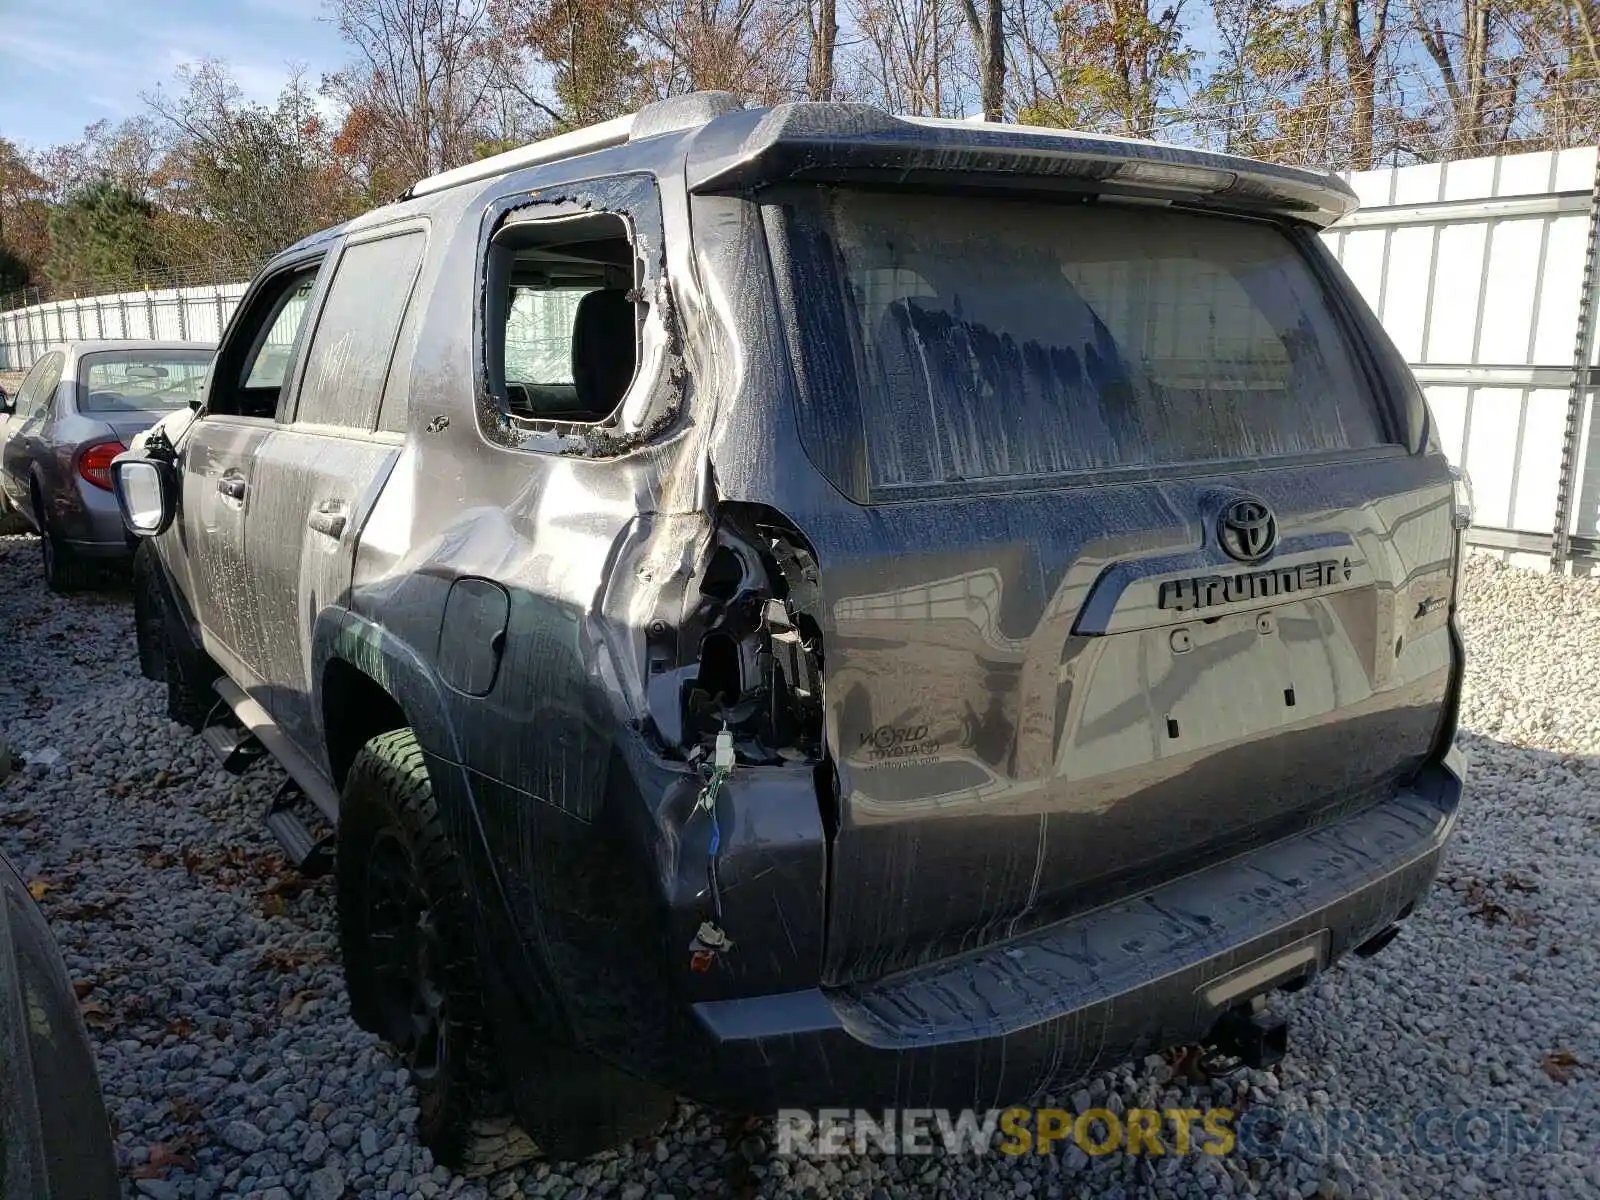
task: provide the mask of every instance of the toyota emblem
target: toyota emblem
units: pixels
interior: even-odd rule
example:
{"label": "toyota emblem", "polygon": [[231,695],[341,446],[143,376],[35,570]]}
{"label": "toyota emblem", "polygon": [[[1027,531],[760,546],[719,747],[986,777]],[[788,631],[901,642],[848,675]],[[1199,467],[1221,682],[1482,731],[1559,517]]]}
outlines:
{"label": "toyota emblem", "polygon": [[1260,500],[1248,498],[1234,501],[1224,509],[1219,522],[1218,533],[1220,545],[1227,554],[1237,560],[1247,562],[1258,561],[1272,552],[1277,540],[1276,521],[1270,509]]}

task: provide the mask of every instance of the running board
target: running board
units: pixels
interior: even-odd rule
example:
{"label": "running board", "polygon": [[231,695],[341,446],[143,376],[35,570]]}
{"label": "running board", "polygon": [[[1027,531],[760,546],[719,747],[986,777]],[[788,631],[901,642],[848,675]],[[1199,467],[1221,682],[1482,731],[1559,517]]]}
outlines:
{"label": "running board", "polygon": [[212,751],[225,771],[235,775],[243,774],[264,752],[264,748],[254,734],[235,720],[231,712],[220,703],[208,719],[201,732],[202,739]]}
{"label": "running board", "polygon": [[277,791],[264,818],[266,826],[278,841],[297,871],[310,879],[327,874],[331,868],[335,840],[332,834],[317,838],[294,811],[298,802],[305,798],[305,793],[293,779],[286,779]]}
{"label": "running board", "polygon": [[338,824],[339,795],[312,761],[294,745],[262,706],[250,697],[230,679],[225,676],[218,678],[213,685],[216,692],[229,706],[240,723],[277,762],[330,823]]}

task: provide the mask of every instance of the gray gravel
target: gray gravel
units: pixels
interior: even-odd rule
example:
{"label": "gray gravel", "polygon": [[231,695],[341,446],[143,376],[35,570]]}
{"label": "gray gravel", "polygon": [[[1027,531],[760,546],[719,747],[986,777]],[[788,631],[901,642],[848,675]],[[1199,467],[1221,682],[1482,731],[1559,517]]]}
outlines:
{"label": "gray gravel", "polygon": [[[792,1195],[823,1196],[1179,1196],[1600,1195],[1600,851],[1600,581],[1552,579],[1475,559],[1468,568],[1467,624],[1472,667],[1463,741],[1474,757],[1472,788],[1441,884],[1393,945],[1373,960],[1349,962],[1281,1005],[1292,1020],[1291,1056],[1275,1070],[1204,1082],[1175,1081],[1160,1058],[1106,1074],[1058,1098],[1063,1106],[1231,1108],[1275,1115],[1295,1134],[1271,1156],[1089,1157],[1067,1143],[1053,1156],[776,1158],[770,1125],[724,1126],[687,1107],[662,1137],[584,1164],[534,1164],[493,1179],[468,1181],[436,1167],[408,1133],[415,1097],[393,1059],[351,1023],[342,995],[330,889],[294,878],[258,822],[279,777],[269,764],[238,780],[214,768],[197,740],[164,719],[161,688],[138,678],[128,597],[117,590],[60,600],[44,592],[33,538],[0,538],[0,727],[31,764],[0,791],[0,846],[27,878],[48,885],[42,901],[81,988],[131,1196],[585,1196]],[[1485,1110],[1476,1135],[1561,1109],[1560,1129],[1542,1148],[1477,1152],[1449,1145],[1451,1122],[1471,1108]],[[1316,1142],[1345,1112],[1361,1123],[1382,1112],[1405,1141],[1387,1152],[1370,1137]],[[1421,1152],[1407,1139],[1416,1118],[1438,1108],[1436,1153]]]}

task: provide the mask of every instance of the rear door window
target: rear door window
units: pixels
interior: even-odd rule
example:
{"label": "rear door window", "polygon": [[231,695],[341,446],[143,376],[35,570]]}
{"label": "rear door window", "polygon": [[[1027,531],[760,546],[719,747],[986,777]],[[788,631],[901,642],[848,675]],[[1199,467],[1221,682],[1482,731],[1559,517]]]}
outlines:
{"label": "rear door window", "polygon": [[786,206],[791,295],[837,296],[849,350],[819,344],[832,321],[800,321],[808,391],[831,390],[845,401],[813,416],[807,440],[844,475],[864,475],[869,490],[1164,467],[1372,448],[1390,441],[1374,398],[1317,276],[1285,230],[1268,223],[1156,208],[822,189]]}
{"label": "rear door window", "polygon": [[53,400],[64,371],[65,357],[62,352],[54,352],[46,356],[24,381],[16,402],[15,415],[24,418],[31,418],[48,410]]}
{"label": "rear door window", "polygon": [[423,231],[415,230],[347,245],[338,263],[310,343],[295,421],[368,431],[375,426],[398,334],[410,299],[426,241]]}

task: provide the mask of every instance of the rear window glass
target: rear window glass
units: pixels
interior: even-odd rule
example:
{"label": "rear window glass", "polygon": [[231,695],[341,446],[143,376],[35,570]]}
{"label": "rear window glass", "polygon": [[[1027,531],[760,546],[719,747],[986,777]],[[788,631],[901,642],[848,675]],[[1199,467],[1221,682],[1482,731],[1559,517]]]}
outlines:
{"label": "rear window glass", "polygon": [[[790,302],[797,307],[808,393],[820,388],[846,399],[816,430],[836,465],[842,438],[871,490],[1187,464],[1369,448],[1390,440],[1321,286],[1285,232],[1270,224],[1162,209],[822,189],[788,205]],[[819,317],[818,299],[838,295],[844,321]],[[849,347],[820,345],[828,328]]]}
{"label": "rear window glass", "polygon": [[196,351],[187,353],[131,351],[127,352],[102,352],[87,359],[80,371],[84,390],[79,408],[85,415],[174,409],[200,400],[211,356],[208,352]]}

